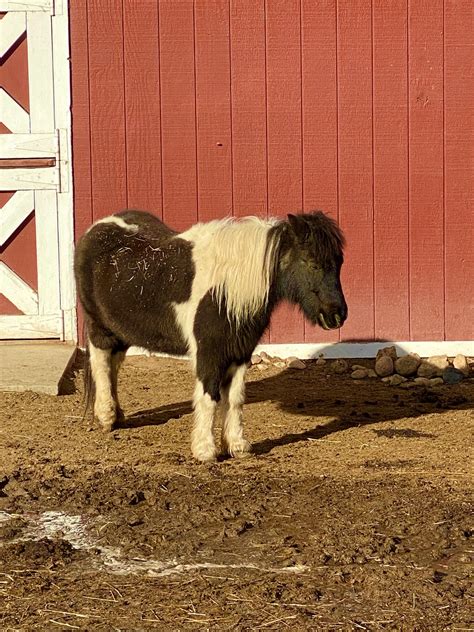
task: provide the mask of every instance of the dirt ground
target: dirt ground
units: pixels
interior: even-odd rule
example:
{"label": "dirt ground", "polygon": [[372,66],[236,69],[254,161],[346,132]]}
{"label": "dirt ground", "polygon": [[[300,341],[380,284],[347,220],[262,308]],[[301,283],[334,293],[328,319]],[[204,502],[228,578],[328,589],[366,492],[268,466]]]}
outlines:
{"label": "dirt ground", "polygon": [[390,387],[377,380],[356,381],[331,374],[330,362],[301,371],[272,368],[249,370],[246,415],[247,436],[253,443],[254,455],[242,460],[224,459],[208,466],[193,462],[190,453],[192,375],[186,362],[136,356],[126,361],[119,383],[127,419],[123,427],[106,436],[82,416],[82,375],[78,368],[67,387],[72,394],[56,397],[34,394],[0,394],[0,630],[473,630],[472,519],[472,472],[470,462],[474,421],[474,383],[471,378],[458,385],[408,390]]}

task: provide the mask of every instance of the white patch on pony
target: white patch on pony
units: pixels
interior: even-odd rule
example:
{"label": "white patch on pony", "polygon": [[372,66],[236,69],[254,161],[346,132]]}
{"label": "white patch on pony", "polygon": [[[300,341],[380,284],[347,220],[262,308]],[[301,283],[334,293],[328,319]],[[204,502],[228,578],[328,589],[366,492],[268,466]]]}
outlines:
{"label": "white patch on pony", "polygon": [[139,230],[139,226],[135,224],[129,224],[122,218],[115,215],[105,217],[95,222],[86,232],[88,232],[97,225],[107,223],[111,223],[116,225],[125,230],[132,232],[136,232]]}
{"label": "white patch on pony", "polygon": [[244,438],[243,433],[242,414],[243,416],[243,405],[245,397],[245,381],[246,365],[244,364],[236,368],[235,366],[231,369],[233,376],[230,386],[226,389],[222,389],[222,409],[223,413],[222,436],[222,450],[231,456],[243,456],[249,453],[251,447],[249,442]]}
{"label": "white patch on pony", "polygon": [[203,462],[215,460],[217,453],[215,444],[213,431],[215,414],[217,404],[208,393],[205,393],[202,382],[197,379],[194,395],[194,425],[191,438],[192,455],[198,460]]}
{"label": "white patch on pony", "polygon": [[101,425],[104,431],[111,431],[116,420],[116,405],[113,394],[113,378],[112,355],[110,350],[103,350],[96,347],[89,341],[90,362],[92,377],[95,384],[95,391],[94,413]]}
{"label": "white patch on pony", "polygon": [[[204,294],[211,288],[219,302],[225,299],[228,318],[235,319],[238,325],[245,317],[253,315],[267,303],[270,288],[272,268],[277,239],[268,241],[269,230],[280,222],[276,219],[265,220],[254,217],[248,217],[237,221],[230,218],[197,224],[176,237],[193,243],[193,260],[195,267],[195,274],[189,308],[196,308]],[[190,331],[189,323],[180,322],[186,334]],[[194,309],[192,321],[194,323]]]}
{"label": "white patch on pony", "polygon": [[193,332],[194,326],[194,321],[197,308],[201,299],[204,294],[196,284],[196,277],[195,277],[192,288],[191,297],[186,303],[173,304],[177,323],[181,330],[184,339],[188,346],[188,354],[191,360],[194,371],[196,371],[196,365],[197,343]]}

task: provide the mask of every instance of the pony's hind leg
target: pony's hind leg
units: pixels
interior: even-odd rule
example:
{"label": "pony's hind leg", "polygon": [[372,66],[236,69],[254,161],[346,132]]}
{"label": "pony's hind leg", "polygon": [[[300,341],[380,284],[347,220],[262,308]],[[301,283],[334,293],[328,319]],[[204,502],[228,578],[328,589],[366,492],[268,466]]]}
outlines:
{"label": "pony's hind leg", "polygon": [[124,413],[120,405],[118,397],[118,375],[120,368],[124,361],[126,352],[124,351],[112,351],[111,362],[112,364],[111,368],[112,390],[112,394],[116,407],[116,418],[117,422],[122,422],[125,418]]}
{"label": "pony's hind leg", "polygon": [[112,349],[102,349],[95,346],[89,339],[89,348],[91,372],[95,385],[95,390],[94,413],[104,431],[108,431],[112,430],[115,424],[117,416],[117,405],[114,398],[113,377],[114,372],[112,357]]}
{"label": "pony's hind leg", "polygon": [[221,437],[222,450],[231,456],[236,457],[247,456],[251,449],[251,444],[243,437],[243,425],[242,421],[243,411],[243,405],[245,397],[245,382],[246,364],[238,366],[234,366],[229,369],[226,380],[222,386],[221,390],[223,413],[222,438]]}

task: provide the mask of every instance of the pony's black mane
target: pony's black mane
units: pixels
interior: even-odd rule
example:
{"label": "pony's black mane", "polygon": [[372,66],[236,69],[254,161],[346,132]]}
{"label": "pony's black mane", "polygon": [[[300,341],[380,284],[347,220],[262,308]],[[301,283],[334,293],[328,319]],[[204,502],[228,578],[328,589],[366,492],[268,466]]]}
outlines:
{"label": "pony's black mane", "polygon": [[345,244],[345,239],[341,230],[335,220],[320,211],[299,216],[307,223],[310,228],[312,236],[316,243],[318,254],[323,264],[339,259],[342,264]]}

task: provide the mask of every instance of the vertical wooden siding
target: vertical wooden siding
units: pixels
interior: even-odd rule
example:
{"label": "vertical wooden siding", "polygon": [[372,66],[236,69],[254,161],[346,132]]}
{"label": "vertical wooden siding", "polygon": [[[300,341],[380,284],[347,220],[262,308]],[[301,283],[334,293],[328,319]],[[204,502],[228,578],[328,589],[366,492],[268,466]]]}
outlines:
{"label": "vertical wooden siding", "polygon": [[227,215],[278,215],[321,207],[339,220],[349,241],[343,279],[351,316],[341,332],[327,334],[305,322],[286,305],[273,318],[270,337],[273,342],[287,342],[385,339],[390,340],[470,339],[474,337],[474,225],[472,188],[473,160],[472,2],[465,0],[177,0],[86,0],[71,3],[74,173],[77,236],[92,221],[126,206],[150,209],[180,230],[197,221]]}

